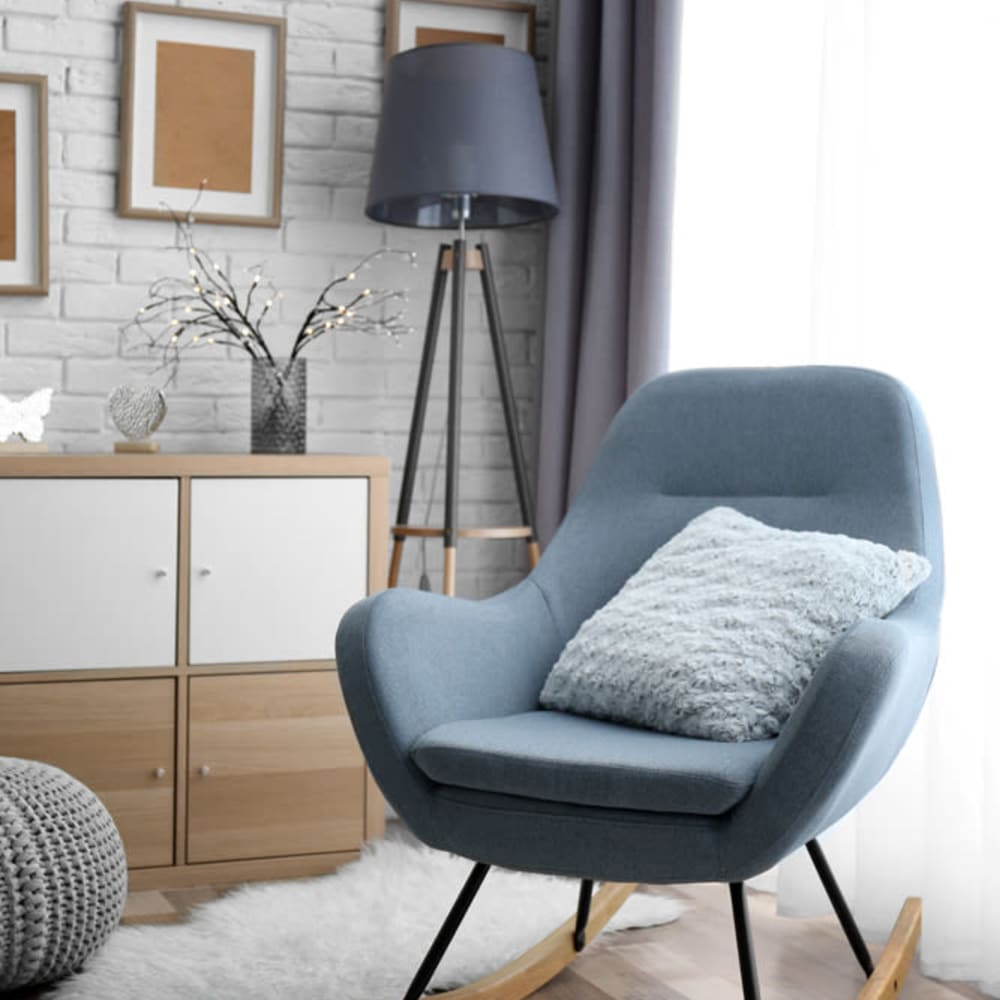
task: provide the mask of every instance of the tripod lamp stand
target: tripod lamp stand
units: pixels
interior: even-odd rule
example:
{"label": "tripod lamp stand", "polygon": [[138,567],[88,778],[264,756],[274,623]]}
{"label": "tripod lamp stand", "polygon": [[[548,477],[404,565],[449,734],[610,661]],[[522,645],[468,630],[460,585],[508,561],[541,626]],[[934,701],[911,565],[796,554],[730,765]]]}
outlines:
{"label": "tripod lamp stand", "polygon": [[[481,44],[446,44],[416,48],[397,55],[388,63],[383,104],[365,213],[375,221],[403,226],[458,230],[454,241],[439,246],[393,538],[389,586],[397,584],[405,540],[409,537],[442,537],[444,546],[444,594],[454,595],[458,537],[525,538],[532,566],[539,558],[533,511],[489,249],[485,242],[468,247],[466,230],[517,226],[550,218],[559,210],[534,63],[530,56],[512,48]],[[469,270],[480,274],[522,521],[517,527],[459,527],[457,523],[465,283]],[[437,342],[449,273],[452,277],[444,525],[439,528],[410,526],[409,519]]]}

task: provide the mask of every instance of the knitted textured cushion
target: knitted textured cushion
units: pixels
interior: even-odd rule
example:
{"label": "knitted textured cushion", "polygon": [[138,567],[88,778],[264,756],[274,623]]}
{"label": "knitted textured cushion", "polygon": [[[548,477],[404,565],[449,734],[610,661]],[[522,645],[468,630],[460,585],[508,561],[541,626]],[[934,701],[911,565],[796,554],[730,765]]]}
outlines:
{"label": "knitted textured cushion", "polygon": [[38,762],[0,757],[0,990],[48,982],[77,970],[100,947],[117,925],[124,908],[126,893],[126,860],[120,836],[108,812],[92,791],[58,768]]}
{"label": "knitted textured cushion", "polygon": [[727,507],[716,507],[697,517],[656,551],[611,600],[582,624],[549,674],[539,699],[543,707],[684,735],[722,741],[743,741],[775,736],[803,693],[821,659],[838,638],[860,619],[885,616],[929,575],[931,566],[923,556],[842,535],[776,529]]}

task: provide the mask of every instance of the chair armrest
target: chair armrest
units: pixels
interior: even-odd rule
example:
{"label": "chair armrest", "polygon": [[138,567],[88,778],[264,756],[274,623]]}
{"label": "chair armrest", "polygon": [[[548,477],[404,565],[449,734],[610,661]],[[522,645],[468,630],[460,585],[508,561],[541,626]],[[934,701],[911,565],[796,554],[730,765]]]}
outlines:
{"label": "chair armrest", "polygon": [[409,750],[418,738],[437,725],[451,721],[502,716],[536,709],[541,688],[563,645],[541,591],[532,579],[488,600],[472,601],[406,589],[386,590],[355,605],[342,620],[335,640],[338,672],[352,722],[373,774],[391,803],[412,826],[420,822],[412,813],[426,799],[427,781],[409,759]]}
{"label": "chair armrest", "polygon": [[765,870],[845,815],[878,783],[902,748],[919,714],[933,676],[937,657],[937,631],[906,607],[886,619],[862,621],[841,638],[822,661],[804,695],[784,727],[749,796],[734,810],[727,835],[729,856],[737,861],[733,879],[747,877]]}

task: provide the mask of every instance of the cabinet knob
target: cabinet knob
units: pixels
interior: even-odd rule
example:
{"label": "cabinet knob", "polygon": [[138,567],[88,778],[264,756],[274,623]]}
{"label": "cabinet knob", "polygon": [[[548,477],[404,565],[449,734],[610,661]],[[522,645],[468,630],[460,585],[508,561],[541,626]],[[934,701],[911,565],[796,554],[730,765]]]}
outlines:
{"label": "cabinet knob", "polygon": [[209,775],[211,770],[210,766],[204,764],[199,767],[198,772],[200,776],[204,777]]}
{"label": "cabinet knob", "polygon": [[165,768],[161,767],[157,767],[154,771],[154,777],[157,779],[163,779],[166,775],[167,772]]}
{"label": "cabinet knob", "polygon": [[164,578],[168,576],[168,571],[163,568],[156,568],[154,571],[154,576],[157,578]]}
{"label": "cabinet knob", "polygon": [[201,567],[199,570],[199,575],[203,577],[209,577],[212,573],[212,569],[209,567]]}

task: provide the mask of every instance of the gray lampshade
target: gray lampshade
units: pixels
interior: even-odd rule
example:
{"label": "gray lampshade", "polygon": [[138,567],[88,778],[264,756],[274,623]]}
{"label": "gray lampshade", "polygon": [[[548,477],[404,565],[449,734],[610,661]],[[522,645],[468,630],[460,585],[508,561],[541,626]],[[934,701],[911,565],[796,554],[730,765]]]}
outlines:
{"label": "gray lampshade", "polygon": [[456,228],[459,222],[455,211],[458,195],[472,195],[468,225],[473,229],[519,225],[552,217],[559,210],[534,61],[528,54],[505,46],[462,43],[420,47],[397,54],[387,65],[383,104],[365,212],[376,221],[398,225],[435,228]]}

